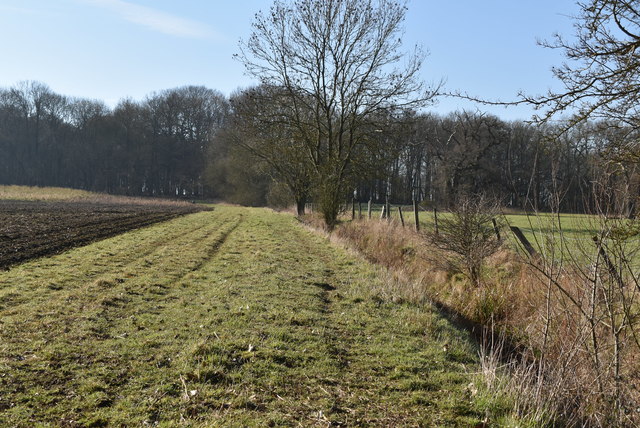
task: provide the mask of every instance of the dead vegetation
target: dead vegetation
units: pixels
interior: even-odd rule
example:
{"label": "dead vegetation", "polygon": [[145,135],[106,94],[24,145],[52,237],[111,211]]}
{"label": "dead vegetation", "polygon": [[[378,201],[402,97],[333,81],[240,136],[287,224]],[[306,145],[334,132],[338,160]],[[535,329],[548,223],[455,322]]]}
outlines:
{"label": "dead vegetation", "polygon": [[[415,302],[432,301],[484,332],[484,360],[485,376],[496,394],[514,398],[521,416],[544,426],[636,426],[640,421],[639,365],[637,356],[640,349],[637,321],[640,317],[640,284],[634,260],[637,244],[633,234],[618,232],[631,229],[626,219],[612,219],[600,224],[600,246],[585,246],[580,253],[558,229],[543,242],[544,253],[534,259],[525,258],[506,244],[489,256],[475,280],[464,269],[446,261],[459,255],[433,245],[433,233],[419,234],[394,222],[371,220],[344,222],[333,232],[334,236],[376,263],[386,266],[395,280],[387,281],[384,292],[394,299]],[[499,372],[507,372],[508,376],[499,376]]]}

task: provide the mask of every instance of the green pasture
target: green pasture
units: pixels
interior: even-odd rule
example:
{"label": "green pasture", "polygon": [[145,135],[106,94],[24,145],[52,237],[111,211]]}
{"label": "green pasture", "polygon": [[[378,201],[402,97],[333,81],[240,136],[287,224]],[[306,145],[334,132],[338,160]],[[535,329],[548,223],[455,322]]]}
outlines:
{"label": "green pasture", "polygon": [[161,426],[221,427],[268,426],[485,426],[488,417],[489,424],[516,426],[508,402],[482,393],[478,349],[465,332],[455,327],[432,307],[385,300],[385,271],[332,244],[323,237],[305,229],[291,215],[274,213],[268,210],[216,206],[214,211],[197,213],[113,237],[51,257],[34,260],[0,273],[0,426]]}
{"label": "green pasture", "polygon": [[[570,255],[575,258],[579,257],[592,256],[597,250],[593,240],[593,236],[615,236],[614,231],[629,228],[633,229],[633,225],[629,220],[616,218],[603,219],[593,215],[560,213],[562,214],[543,213],[529,214],[525,213],[517,214],[497,214],[496,219],[502,237],[507,239],[514,249],[521,251],[523,246],[509,228],[513,226],[518,227],[537,251],[556,258]],[[425,210],[421,208],[419,212],[420,226],[422,232],[435,231],[435,220],[433,210]],[[635,247],[640,248],[640,238],[633,231],[629,237],[625,240],[625,244],[640,264],[640,257],[635,256]],[[405,227],[414,227],[413,206],[402,206]],[[371,219],[380,219],[382,206],[376,203],[372,207]],[[397,205],[391,205],[391,221],[399,223],[400,219]],[[438,211],[437,216],[440,221],[446,218],[452,214],[442,211]],[[367,204],[362,203],[362,218],[367,219]],[[351,219],[350,206],[344,218]],[[605,244],[610,242],[612,238],[605,238]],[[356,218],[360,212],[356,204]]]}

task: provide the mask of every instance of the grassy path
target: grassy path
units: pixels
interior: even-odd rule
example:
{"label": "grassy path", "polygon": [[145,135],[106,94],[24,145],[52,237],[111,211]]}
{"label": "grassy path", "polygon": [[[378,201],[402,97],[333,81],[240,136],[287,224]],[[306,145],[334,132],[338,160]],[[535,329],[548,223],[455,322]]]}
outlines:
{"label": "grassy path", "polygon": [[215,211],[195,214],[105,240],[54,257],[37,260],[0,273],[0,426],[329,426],[472,426],[484,418],[484,408],[465,390],[477,370],[476,351],[464,336],[430,309],[384,301],[374,293],[380,286],[380,271],[300,227],[291,217],[259,210],[219,207]]}

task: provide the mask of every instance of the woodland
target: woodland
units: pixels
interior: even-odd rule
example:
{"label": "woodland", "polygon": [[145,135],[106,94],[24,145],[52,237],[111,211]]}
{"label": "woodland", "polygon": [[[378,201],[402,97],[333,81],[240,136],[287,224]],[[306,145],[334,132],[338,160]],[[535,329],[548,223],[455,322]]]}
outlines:
{"label": "woodland", "polygon": [[[269,161],[252,154],[245,144],[238,143],[239,103],[257,88],[236,91],[229,99],[216,90],[189,86],[152,93],[143,100],[122,99],[113,110],[97,100],[71,98],[54,92],[45,84],[38,82],[21,82],[0,91],[0,183],[36,186],[59,186],[133,196],[156,196],[192,199],[222,199],[241,204],[283,206],[293,203],[292,191],[280,180],[281,174]],[[387,196],[396,204],[411,203],[414,197],[423,204],[446,208],[463,192],[486,192],[501,200],[504,206],[519,209],[549,210],[555,208],[568,212],[589,212],[595,182],[603,177],[633,189],[637,187],[636,164],[615,163],[617,174],[611,174],[611,162],[603,162],[616,148],[617,136],[621,131],[602,122],[590,122],[574,127],[553,140],[547,136],[562,129],[560,124],[540,126],[522,121],[507,121],[481,112],[459,111],[445,115],[412,111],[404,114],[380,132],[374,132],[375,146],[356,167],[360,170],[344,195],[344,201],[351,200],[353,191],[359,201],[383,202]],[[562,195],[559,208],[552,205],[559,191]],[[633,199],[629,198],[627,212],[633,212]]]}

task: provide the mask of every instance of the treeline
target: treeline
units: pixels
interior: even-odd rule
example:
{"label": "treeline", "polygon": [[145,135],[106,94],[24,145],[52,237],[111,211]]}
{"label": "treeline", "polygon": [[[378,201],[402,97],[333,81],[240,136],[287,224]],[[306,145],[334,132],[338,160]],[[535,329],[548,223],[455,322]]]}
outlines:
{"label": "treeline", "polygon": [[563,211],[582,212],[591,208],[594,202],[594,183],[604,171],[602,159],[610,146],[608,133],[599,126],[582,126],[563,133],[561,125],[540,127],[520,121],[507,122],[489,114],[462,111],[443,116],[427,114],[414,117],[407,121],[402,134],[403,141],[401,153],[387,164],[386,176],[359,185],[359,193],[376,201],[380,201],[388,196],[393,203],[406,203],[414,199],[440,207],[452,206],[459,196],[469,194],[485,194],[497,198],[503,206],[522,209],[539,210],[559,209]]}
{"label": "treeline", "polygon": [[[153,93],[141,101],[124,99],[112,110],[100,101],[66,97],[37,82],[22,82],[11,88],[0,90],[0,183],[70,187],[118,194],[218,198],[247,205],[284,205],[293,203],[292,184],[275,165],[251,149],[250,139],[266,138],[264,131],[248,133],[247,128],[256,125],[241,116],[260,112],[243,110],[241,101],[254,89],[234,93],[230,100],[217,91],[202,87],[190,86]],[[610,193],[624,187],[627,210],[632,210],[638,184],[634,163],[615,158],[615,142],[621,130],[613,127],[593,124],[578,126],[563,134],[560,126],[539,127],[522,122],[507,122],[488,114],[462,111],[443,116],[427,113],[415,113],[387,119],[388,125],[372,130],[369,138],[379,140],[372,151],[360,156],[350,191],[344,195],[345,202],[354,196],[361,201],[411,203],[414,198],[428,205],[447,207],[462,193],[485,193],[499,198],[506,207],[581,212],[591,209],[599,186],[605,179]],[[279,156],[287,156],[288,151],[280,149]],[[294,169],[288,175],[305,173]],[[313,192],[308,192],[307,201],[312,201]],[[272,135],[274,148],[279,139]]]}
{"label": "treeline", "polygon": [[22,82],[9,89],[0,90],[0,182],[10,184],[60,186],[129,195],[183,196],[200,197],[205,194],[204,172],[206,151],[216,131],[224,122],[229,112],[227,99],[219,92],[202,87],[190,86],[150,94],[144,101],[123,100],[112,110],[101,101],[72,98],[55,93],[47,86],[38,82]]}
{"label": "treeline", "polygon": [[[589,123],[567,127],[565,123],[540,126],[520,121],[504,121],[490,114],[462,111],[443,116],[429,113],[406,113],[399,117],[378,118],[367,138],[375,141],[366,145],[367,151],[354,157],[351,188],[344,195],[345,205],[354,198],[361,202],[372,201],[376,203],[411,204],[414,199],[426,206],[449,208],[461,195],[484,194],[498,200],[505,207],[538,211],[589,212],[609,210],[626,215],[632,214],[639,189],[636,161],[618,153],[618,141],[624,141],[625,128],[607,123]],[[238,203],[253,204],[280,204],[287,187],[289,196],[285,201],[291,204],[291,195],[299,194],[290,176],[305,178],[305,168],[294,158],[290,170],[284,172],[278,159],[300,153],[299,148],[280,137],[269,143],[274,132],[268,123],[277,123],[277,113],[266,114],[264,104],[248,108],[246,99],[256,92],[255,88],[234,95],[231,99],[232,113],[230,120],[216,139],[221,167],[228,182],[219,188],[226,189],[226,197]],[[265,120],[254,119],[265,114]],[[313,188],[308,193],[313,200]]]}

